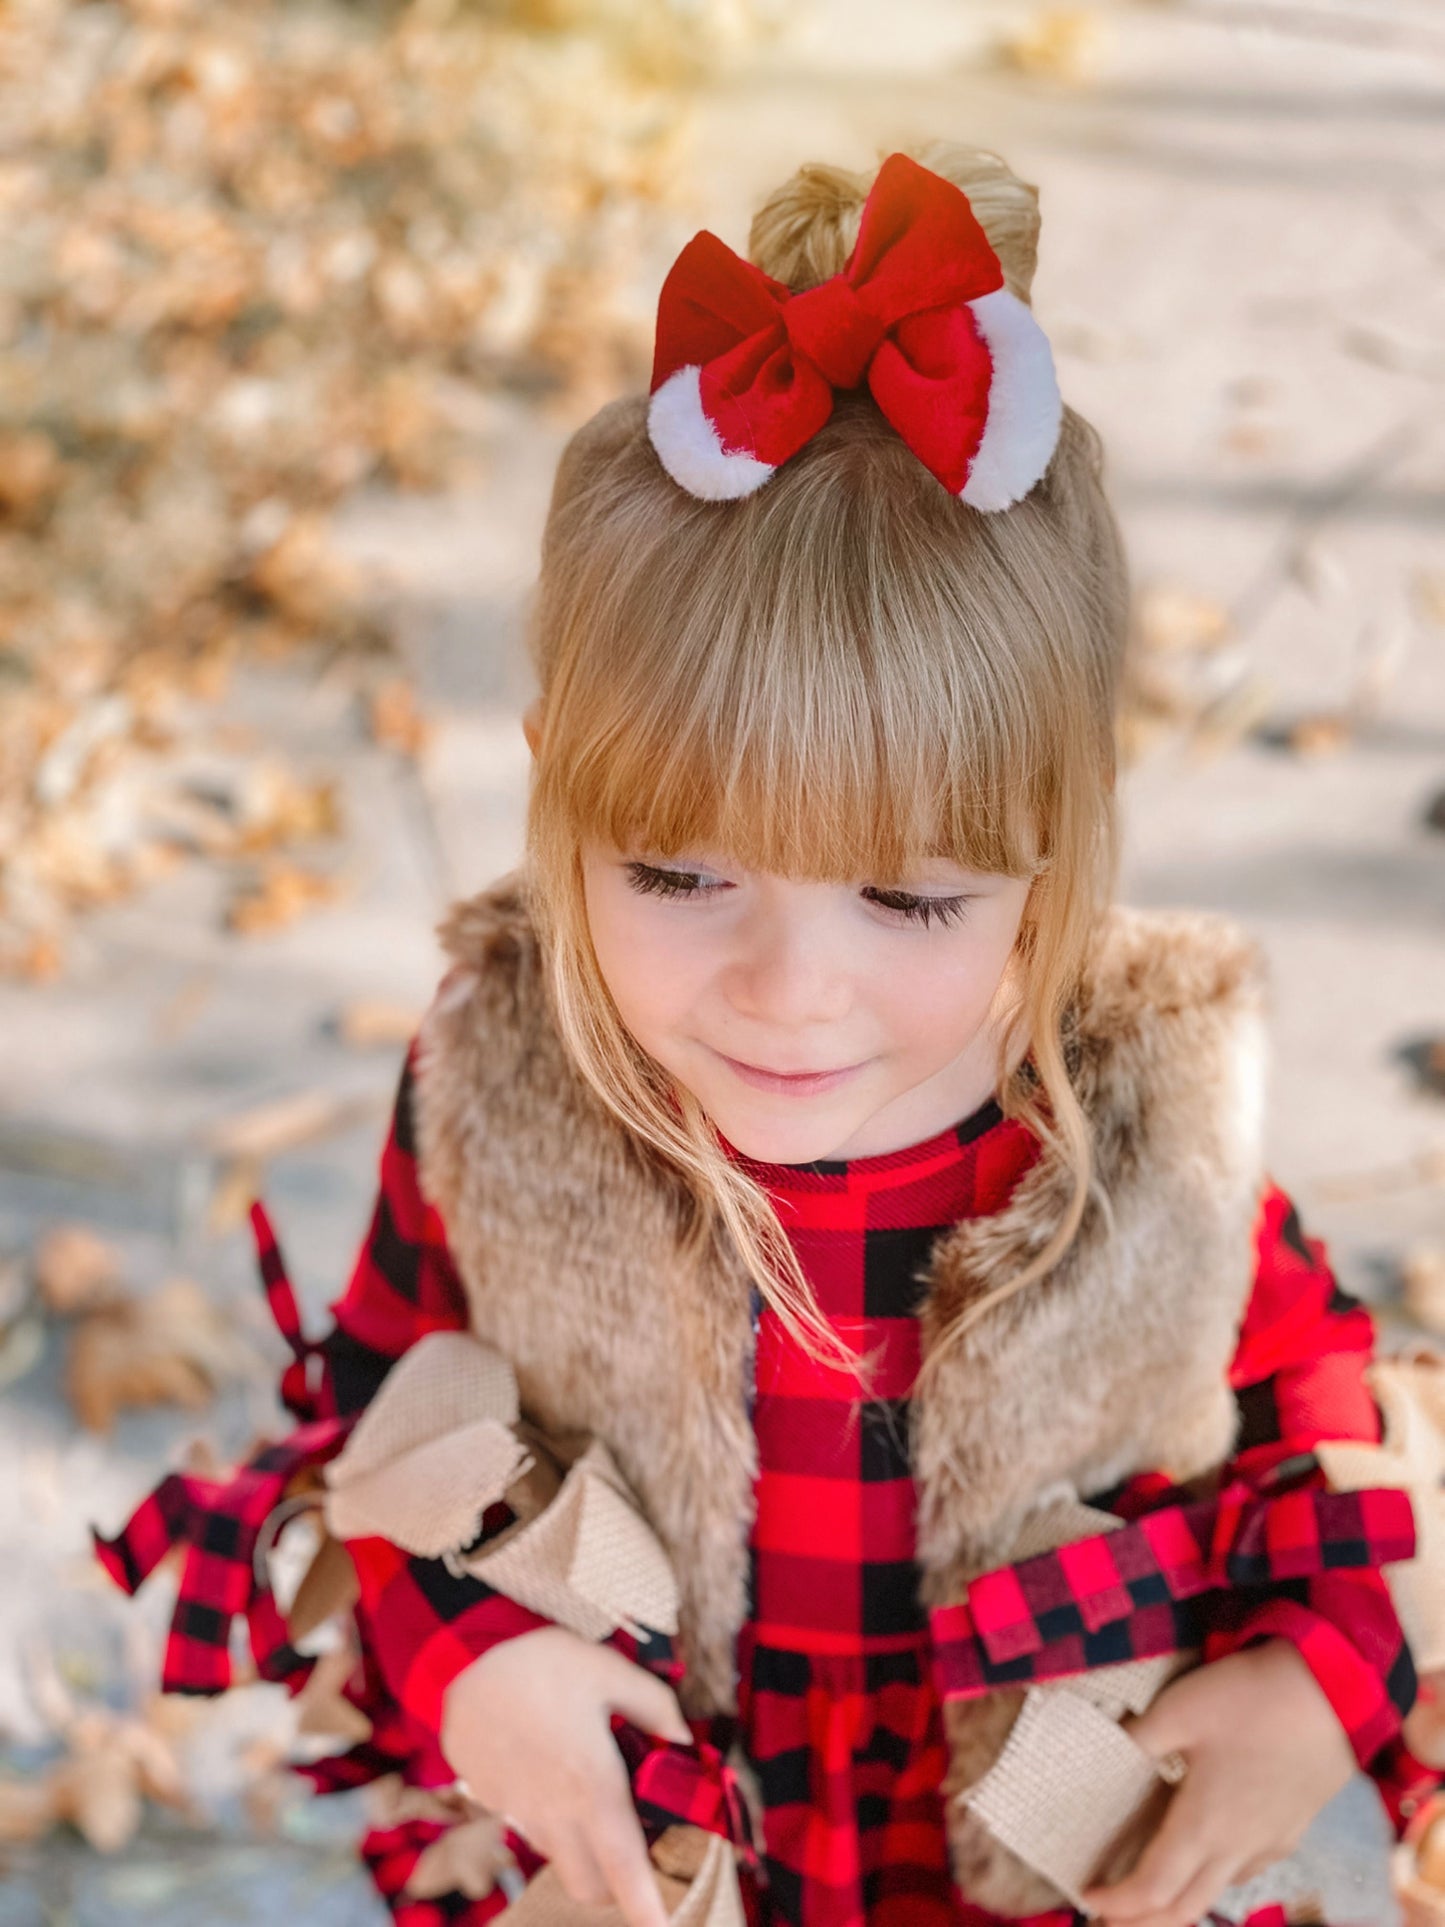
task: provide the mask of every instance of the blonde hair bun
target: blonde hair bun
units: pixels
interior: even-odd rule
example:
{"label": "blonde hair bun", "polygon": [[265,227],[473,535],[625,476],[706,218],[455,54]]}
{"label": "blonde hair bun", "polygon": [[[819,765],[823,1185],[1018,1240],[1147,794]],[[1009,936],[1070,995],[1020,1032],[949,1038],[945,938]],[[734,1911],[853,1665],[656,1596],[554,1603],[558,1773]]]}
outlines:
{"label": "blonde hair bun", "polygon": [[[748,254],[753,264],[795,292],[817,285],[842,270],[857,239],[861,211],[876,174],[810,161],[767,197],[755,214],[749,231]],[[963,143],[932,140],[897,150],[962,189],[998,258],[1010,293],[1028,304],[1036,265],[1040,221],[1037,188],[1019,179],[998,153]]]}

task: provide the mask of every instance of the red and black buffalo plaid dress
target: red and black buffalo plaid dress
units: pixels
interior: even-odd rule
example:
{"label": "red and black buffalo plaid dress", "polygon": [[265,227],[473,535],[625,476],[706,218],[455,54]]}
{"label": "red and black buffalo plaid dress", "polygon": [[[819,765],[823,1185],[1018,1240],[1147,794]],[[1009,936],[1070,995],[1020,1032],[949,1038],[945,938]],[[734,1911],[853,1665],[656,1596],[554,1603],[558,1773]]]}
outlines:
{"label": "red and black buffalo plaid dress", "polygon": [[874,1374],[865,1399],[852,1375],[810,1360],[766,1306],[758,1318],[753,1415],[759,1458],[752,1554],[752,1609],[740,1642],[740,1710],[745,1743],[761,1789],[769,1918],[801,1927],[950,1927],[962,1917],[948,1873],[940,1786],[946,1765],[939,1701],[931,1679],[929,1618],[919,1602],[914,1552],[915,1494],[908,1457],[908,1404],[919,1361],[919,1276],[938,1233],[958,1219],[998,1209],[1038,1150],[1034,1139],[990,1102],[967,1119],[904,1151],[796,1166],[764,1164],[727,1147],[732,1159],[767,1189],[824,1314],[854,1356],[872,1356]]}
{"label": "red and black buffalo plaid dress", "polygon": [[[726,1148],[767,1186],[824,1311],[852,1348],[875,1356],[871,1391],[801,1355],[768,1309],[759,1307],[752,1410],[759,1451],[750,1612],[739,1639],[739,1719],[698,1723],[694,1749],[660,1744],[614,1721],[648,1837],[679,1817],[728,1833],[745,1848],[744,1890],[753,1927],[979,1927],[996,1919],[951,1889],[944,1850],[940,1697],[1200,1643],[1207,1661],[1269,1634],[1297,1644],[1399,1827],[1438,1778],[1407,1753],[1400,1729],[1418,1688],[1379,1565],[1414,1550],[1406,1499],[1328,1494],[1310,1449],[1319,1438],[1380,1438],[1379,1415],[1361,1375],[1375,1344],[1370,1313],[1336,1286],[1319,1242],[1303,1236],[1287,1197],[1267,1185],[1256,1219],[1257,1278],[1231,1371],[1243,1425],[1216,1504],[1192,1504],[1152,1472],[1089,1499],[1130,1521],[1109,1536],[1112,1577],[1049,1556],[1001,1571],[1002,1586],[929,1618],[916,1595],[907,1403],[918,1361],[918,1274],[943,1226],[1001,1207],[1038,1145],[991,1103],[960,1123],[898,1153],[804,1166],[764,1166]],[[327,1336],[307,1343],[264,1210],[252,1210],[264,1283],[295,1358],[281,1386],[298,1426],[226,1479],[171,1474],[98,1554],[117,1581],[133,1592],[173,1545],[184,1554],[163,1686],[212,1693],[230,1684],[232,1633],[244,1618],[257,1671],[299,1690],[314,1661],[290,1646],[257,1547],[296,1476],[330,1459],[396,1359],[426,1333],[466,1326],[465,1298],[437,1211],[419,1193],[412,1131],[413,1047],[403,1068],[369,1230]],[[481,1582],[375,1538],[348,1542],[360,1581],[358,1657],[346,1694],[372,1721],[368,1740],[303,1770],[323,1792],[394,1774],[416,1788],[445,1788],[454,1777],[437,1744],[443,1691],[461,1669],[497,1641],[546,1623]],[[477,1926],[503,1910],[504,1895],[411,1897],[406,1883],[445,1821],[411,1816],[370,1830],[361,1851],[401,1927]],[[762,1839],[753,1838],[723,1753],[740,1738],[760,1786]],[[612,1643],[673,1679],[679,1664],[663,1636],[642,1647],[618,1631]],[[1034,1917],[1034,1927],[1066,1927],[1082,1918],[1067,1909]],[[1283,1923],[1274,1909],[1251,1917],[1252,1927]],[[540,1863],[516,1842],[525,1873]]]}

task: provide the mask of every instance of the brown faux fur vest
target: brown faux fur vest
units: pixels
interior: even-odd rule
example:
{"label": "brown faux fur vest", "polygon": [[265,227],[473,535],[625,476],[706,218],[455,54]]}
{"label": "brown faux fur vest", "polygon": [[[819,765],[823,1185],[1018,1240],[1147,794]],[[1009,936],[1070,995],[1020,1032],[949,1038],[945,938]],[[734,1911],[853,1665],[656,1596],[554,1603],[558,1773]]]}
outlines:
{"label": "brown faux fur vest", "polygon": [[[1258,948],[1233,925],[1203,914],[1113,911],[1077,1009],[1075,1086],[1093,1129],[1098,1173],[1112,1213],[1092,1208],[1063,1263],[976,1322],[912,1415],[922,1591],[929,1605],[955,1597],[963,1580],[1007,1558],[1023,1517],[1063,1483],[1085,1498],[1148,1466],[1188,1479],[1217,1465],[1233,1445],[1237,1409],[1226,1378],[1252,1279],[1252,1227],[1261,1179],[1264,972]],[[546,1431],[586,1430],[604,1437],[673,1561],[680,1585],[685,1707],[694,1714],[734,1707],[733,1642],[744,1618],[755,1448],[745,1402],[751,1340],[748,1284],[737,1254],[720,1244],[700,1264],[681,1261],[674,1183],[600,1103],[573,1068],[557,1033],[521,872],[453,905],[438,931],[453,965],[421,1027],[415,1114],[421,1187],[440,1210],[478,1334],[513,1361],[525,1414]],[[1069,1175],[1045,1153],[996,1215],[960,1222],[936,1241],[925,1279],[923,1343],[960,1307],[1014,1274],[1056,1225],[1070,1191]],[[999,1712],[986,1701],[949,1708],[954,1784],[969,1784],[999,1744]]]}

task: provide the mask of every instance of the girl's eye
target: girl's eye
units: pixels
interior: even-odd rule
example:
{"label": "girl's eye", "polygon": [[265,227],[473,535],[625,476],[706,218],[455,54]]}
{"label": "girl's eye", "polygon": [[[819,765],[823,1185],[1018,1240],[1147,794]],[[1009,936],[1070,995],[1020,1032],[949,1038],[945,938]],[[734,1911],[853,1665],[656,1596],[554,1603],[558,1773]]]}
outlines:
{"label": "girl's eye", "polygon": [[970,900],[969,896],[940,897],[922,896],[871,887],[863,893],[883,908],[897,912],[910,921],[916,921],[926,927],[935,919],[941,926],[964,920]]}
{"label": "girl's eye", "polygon": [[667,897],[682,897],[712,893],[703,888],[701,880],[705,873],[699,872],[669,870],[637,861],[629,861],[624,866],[633,887],[642,893],[649,893]]}
{"label": "girl's eye", "polygon": [[[934,921],[941,925],[956,923],[965,917],[970,898],[966,896],[944,897],[921,896],[869,886],[862,894],[882,908],[926,927]],[[672,870],[630,860],[624,866],[633,887],[640,892],[667,897],[693,897],[711,895],[726,884],[705,885],[703,872]]]}

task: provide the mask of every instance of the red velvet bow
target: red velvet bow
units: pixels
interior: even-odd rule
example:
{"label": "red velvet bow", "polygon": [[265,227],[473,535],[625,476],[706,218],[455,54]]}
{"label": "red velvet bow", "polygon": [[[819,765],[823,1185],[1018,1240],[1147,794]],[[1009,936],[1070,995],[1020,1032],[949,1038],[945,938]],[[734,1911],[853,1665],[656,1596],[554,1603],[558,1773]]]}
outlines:
{"label": "red velvet bow", "polygon": [[862,210],[857,241],[843,270],[817,286],[794,293],[703,230],[685,246],[666,277],[659,300],[648,431],[664,465],[678,483],[706,499],[733,499],[753,492],[829,419],[835,390],[866,383],[888,420],[944,487],[979,509],[1004,508],[1040,478],[1055,447],[1062,410],[1049,345],[1027,306],[1007,291],[999,261],[962,190],[899,152],[884,161]]}

